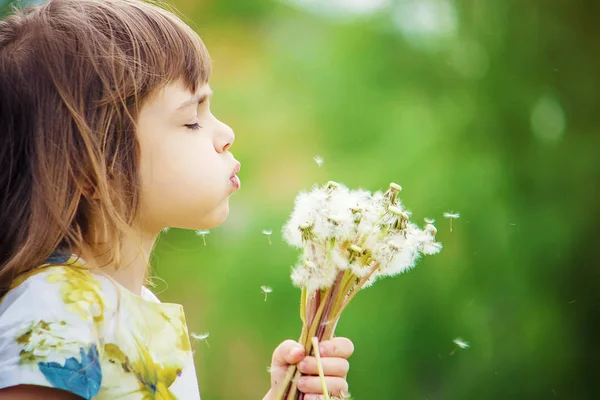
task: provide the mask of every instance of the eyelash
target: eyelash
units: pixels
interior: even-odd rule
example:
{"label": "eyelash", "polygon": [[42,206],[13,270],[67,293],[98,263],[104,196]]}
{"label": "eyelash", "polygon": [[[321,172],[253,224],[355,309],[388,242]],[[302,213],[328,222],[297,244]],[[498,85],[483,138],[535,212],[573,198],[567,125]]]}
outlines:
{"label": "eyelash", "polygon": [[197,123],[193,123],[195,124],[187,124],[184,126],[191,130],[200,130],[198,129],[203,128]]}

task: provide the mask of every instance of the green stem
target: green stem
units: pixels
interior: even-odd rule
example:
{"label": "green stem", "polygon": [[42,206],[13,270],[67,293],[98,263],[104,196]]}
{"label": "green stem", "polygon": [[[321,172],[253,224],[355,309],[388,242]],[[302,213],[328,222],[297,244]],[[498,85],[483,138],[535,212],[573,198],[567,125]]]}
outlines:
{"label": "green stem", "polygon": [[303,326],[306,323],[305,316],[306,311],[307,291],[305,287],[304,286],[301,290],[301,298],[300,311],[300,315],[301,321],[303,322]]}

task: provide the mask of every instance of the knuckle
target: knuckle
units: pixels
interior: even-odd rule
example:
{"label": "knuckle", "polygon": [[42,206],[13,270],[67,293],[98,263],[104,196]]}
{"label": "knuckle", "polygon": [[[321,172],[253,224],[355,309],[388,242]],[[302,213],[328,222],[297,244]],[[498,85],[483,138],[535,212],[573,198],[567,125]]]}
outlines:
{"label": "knuckle", "polygon": [[275,360],[279,355],[279,357],[283,357],[283,355],[287,353],[292,346],[294,342],[291,340],[287,340],[278,345],[273,354],[273,359]]}
{"label": "knuckle", "polygon": [[333,342],[330,342],[328,352],[327,350],[327,355],[331,356],[335,356],[338,352],[338,346],[336,342],[335,341],[331,341]]}

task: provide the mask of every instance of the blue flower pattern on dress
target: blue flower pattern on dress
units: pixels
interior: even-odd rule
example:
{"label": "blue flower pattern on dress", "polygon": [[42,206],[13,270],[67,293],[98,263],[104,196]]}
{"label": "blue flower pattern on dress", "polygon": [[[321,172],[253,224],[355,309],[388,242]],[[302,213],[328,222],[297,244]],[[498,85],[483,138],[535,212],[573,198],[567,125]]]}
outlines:
{"label": "blue flower pattern on dress", "polygon": [[74,357],[68,358],[63,366],[55,362],[39,362],[38,365],[40,370],[52,385],[56,388],[65,390],[71,392],[80,396],[87,400],[91,399],[99,393],[102,379],[102,374],[96,345],[92,344],[87,354],[83,348],[80,348],[81,362]]}

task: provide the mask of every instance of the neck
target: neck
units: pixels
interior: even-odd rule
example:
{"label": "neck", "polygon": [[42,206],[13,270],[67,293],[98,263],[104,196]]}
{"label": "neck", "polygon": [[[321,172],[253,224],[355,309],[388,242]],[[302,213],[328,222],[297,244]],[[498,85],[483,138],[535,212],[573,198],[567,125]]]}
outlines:
{"label": "neck", "polygon": [[122,241],[120,265],[108,265],[103,270],[104,273],[112,278],[124,287],[137,295],[141,295],[142,289],[147,276],[150,262],[150,257],[155,241],[155,236],[139,235],[141,236],[126,238]]}
{"label": "neck", "polygon": [[150,257],[156,238],[159,234],[153,234],[140,229],[134,231],[122,238],[120,242],[120,253],[118,259],[112,262],[108,261],[108,257],[102,255],[109,254],[106,250],[96,245],[93,249],[81,249],[81,255],[86,262],[94,269],[98,268],[100,272],[108,276],[133,293],[140,296],[148,272]]}

